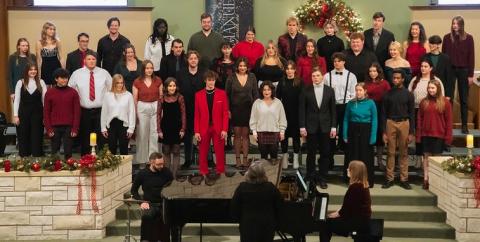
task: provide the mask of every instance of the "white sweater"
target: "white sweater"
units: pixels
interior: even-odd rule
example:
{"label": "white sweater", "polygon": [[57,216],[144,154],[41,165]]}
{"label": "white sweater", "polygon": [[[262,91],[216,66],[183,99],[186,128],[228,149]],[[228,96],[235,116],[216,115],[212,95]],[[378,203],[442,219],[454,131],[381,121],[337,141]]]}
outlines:
{"label": "white sweater", "polygon": [[257,132],[279,132],[284,133],[287,126],[287,122],[285,113],[282,102],[278,99],[274,98],[271,104],[267,105],[262,99],[257,99],[253,104],[251,111],[250,120],[249,124],[253,134],[257,134]]}
{"label": "white sweater", "polygon": [[101,131],[104,132],[109,128],[109,125],[112,119],[116,118],[124,122],[123,123],[124,127],[128,127],[127,133],[133,133],[135,128],[136,117],[133,97],[130,92],[127,91],[123,93],[115,94],[112,92],[107,92],[104,97],[101,113]]}
{"label": "white sweater", "polygon": [[[147,60],[151,60],[154,66],[154,71],[159,71],[160,67],[161,60],[163,56],[161,43],[157,38],[154,45],[153,43],[152,45],[151,37],[148,37],[146,41],[144,53],[144,59]],[[171,35],[168,35],[167,40],[165,43],[165,55],[169,55],[171,51],[171,49],[172,43],[175,38]]]}

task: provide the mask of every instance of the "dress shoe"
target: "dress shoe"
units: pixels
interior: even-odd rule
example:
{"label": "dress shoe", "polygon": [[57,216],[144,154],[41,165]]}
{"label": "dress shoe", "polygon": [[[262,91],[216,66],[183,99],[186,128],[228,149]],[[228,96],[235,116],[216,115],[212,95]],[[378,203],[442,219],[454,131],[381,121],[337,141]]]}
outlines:
{"label": "dress shoe", "polygon": [[387,181],[389,180],[385,181],[383,185],[382,186],[383,189],[387,189],[393,186],[393,181]]}
{"label": "dress shoe", "polygon": [[327,189],[328,188],[328,184],[326,183],[327,182],[321,181],[319,183],[320,188],[323,189]]}
{"label": "dress shoe", "polygon": [[429,181],[428,180],[424,180],[422,188],[425,190],[428,190],[429,188]]}
{"label": "dress shoe", "polygon": [[408,182],[409,181],[402,181],[399,183],[399,187],[400,186],[405,189],[407,190],[411,190],[412,188]]}
{"label": "dress shoe", "polygon": [[467,125],[462,125],[461,132],[464,134],[468,134],[469,132]]}

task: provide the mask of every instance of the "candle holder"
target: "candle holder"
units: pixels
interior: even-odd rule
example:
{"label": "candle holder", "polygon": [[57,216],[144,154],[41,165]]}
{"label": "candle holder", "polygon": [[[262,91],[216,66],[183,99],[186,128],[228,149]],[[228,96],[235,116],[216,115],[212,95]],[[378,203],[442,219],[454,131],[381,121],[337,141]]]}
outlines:
{"label": "candle holder", "polygon": [[96,156],[96,148],[95,150],[96,145],[91,145],[91,155]]}

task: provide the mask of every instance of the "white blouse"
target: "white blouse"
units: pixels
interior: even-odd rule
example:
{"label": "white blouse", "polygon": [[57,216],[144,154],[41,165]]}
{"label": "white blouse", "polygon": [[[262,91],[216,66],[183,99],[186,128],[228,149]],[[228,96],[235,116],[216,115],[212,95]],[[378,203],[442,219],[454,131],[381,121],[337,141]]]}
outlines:
{"label": "white blouse", "polygon": [[[154,71],[159,71],[160,67],[161,60],[163,56],[162,47],[161,43],[157,38],[154,44],[152,44],[151,37],[148,37],[145,45],[144,58],[146,60],[151,60],[153,63],[154,67]],[[168,35],[167,40],[165,43],[165,55],[166,55],[170,54],[171,50],[172,43],[175,38],[171,35]]]}
{"label": "white blouse", "polygon": [[[18,80],[15,89],[14,108],[14,116],[18,116],[18,112],[20,104],[21,98],[21,89],[23,85],[23,84],[22,80]],[[36,91],[37,87],[37,86],[34,79],[30,79],[26,88],[29,93],[31,94]],[[42,88],[42,96],[41,101],[42,99],[42,106],[44,103],[44,97],[47,90],[47,89],[46,85],[43,80],[40,80],[40,84]]]}
{"label": "white blouse", "polygon": [[133,133],[135,128],[136,117],[133,96],[130,92],[126,91],[123,93],[119,93],[107,92],[105,95],[102,107],[101,114],[101,131],[104,132],[108,129],[111,121],[115,118],[123,121],[123,126],[128,128],[127,133]]}

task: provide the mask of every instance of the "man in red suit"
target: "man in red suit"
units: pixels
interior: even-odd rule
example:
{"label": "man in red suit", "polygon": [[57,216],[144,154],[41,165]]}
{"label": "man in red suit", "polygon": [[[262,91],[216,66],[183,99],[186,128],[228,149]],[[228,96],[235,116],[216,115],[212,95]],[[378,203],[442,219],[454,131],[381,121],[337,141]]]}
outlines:
{"label": "man in red suit", "polygon": [[218,77],[216,73],[212,71],[207,71],[204,75],[205,85],[206,83],[205,89],[198,91],[195,95],[194,129],[195,137],[199,144],[199,154],[200,172],[203,176],[208,174],[208,169],[207,156],[210,145],[212,139],[216,158],[216,163],[217,175],[225,172],[225,157],[224,148],[225,138],[227,137],[229,108],[228,101],[225,91],[215,88],[215,82]]}

